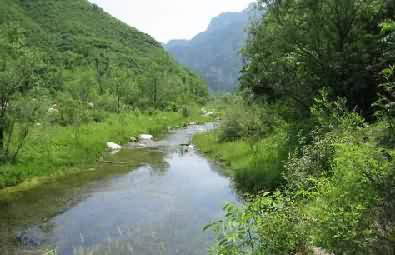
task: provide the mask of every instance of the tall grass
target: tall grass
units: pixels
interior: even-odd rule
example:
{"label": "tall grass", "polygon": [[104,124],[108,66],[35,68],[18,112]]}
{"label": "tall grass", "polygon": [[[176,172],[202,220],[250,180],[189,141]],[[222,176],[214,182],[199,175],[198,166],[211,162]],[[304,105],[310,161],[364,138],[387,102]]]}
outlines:
{"label": "tall grass", "polygon": [[202,152],[219,161],[226,165],[230,169],[229,174],[233,177],[238,189],[244,192],[254,192],[262,190],[271,190],[277,187],[282,181],[282,175],[284,168],[284,162],[287,158],[289,152],[286,128],[278,128],[272,136],[256,139],[258,140],[244,139],[240,139],[233,141],[221,141],[219,132],[217,131],[195,135],[193,141]]}

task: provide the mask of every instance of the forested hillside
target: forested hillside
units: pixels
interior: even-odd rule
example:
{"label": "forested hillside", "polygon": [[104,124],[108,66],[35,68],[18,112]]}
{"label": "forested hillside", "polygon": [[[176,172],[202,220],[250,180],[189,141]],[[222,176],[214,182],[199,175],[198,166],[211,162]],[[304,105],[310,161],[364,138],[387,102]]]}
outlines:
{"label": "forested hillside", "polygon": [[[136,115],[138,121],[141,111],[143,116],[142,123],[146,123],[149,114],[157,118],[156,124],[151,127],[146,127],[140,123],[133,125],[140,130],[162,128],[167,129],[167,124],[181,122],[180,118],[187,118],[191,114],[190,106],[205,102],[207,95],[207,85],[192,72],[177,64],[153,38],[119,21],[86,0],[71,0],[67,1],[51,0],[1,0],[0,6],[0,188],[16,184],[31,176],[42,175],[51,175],[65,166],[72,166],[84,161],[92,161],[104,147],[105,140],[100,139],[115,137],[121,141],[127,139],[127,127],[120,124],[131,118],[120,114],[125,112]],[[111,134],[99,128],[101,124],[115,127]],[[107,134],[93,134],[88,131],[96,128]],[[87,131],[85,140],[80,140],[83,135],[79,133],[82,127]],[[82,146],[97,146],[88,149]],[[51,151],[53,157],[44,151]]]}
{"label": "forested hillside", "polygon": [[262,0],[258,3],[261,9],[266,11],[266,16],[250,28],[247,44],[243,52],[246,60],[241,77],[241,92],[236,96],[223,98],[224,121],[216,132],[195,136],[195,142],[201,149],[230,166],[235,185],[241,190],[246,202],[243,206],[225,205],[226,218],[207,227],[217,233],[217,242],[211,254],[258,255],[279,254],[394,254],[395,242],[395,38],[395,2],[390,0]]}
{"label": "forested hillside", "polygon": [[251,19],[255,14],[252,4],[249,8],[241,12],[224,13],[217,17],[213,18],[207,30],[197,35],[191,40],[174,40],[165,45],[166,49],[182,64],[196,71],[208,82],[209,88],[213,91],[232,91],[237,87],[242,65],[242,60],[240,51],[244,44],[247,38],[247,34],[246,30]]}
{"label": "forested hillside", "polygon": [[[48,92],[63,92],[71,87],[76,83],[86,83],[74,89],[88,88],[94,91],[96,87],[99,95],[108,94],[121,94],[113,90],[122,89],[122,101],[128,105],[133,106],[155,107],[164,108],[172,104],[183,105],[186,101],[184,97],[190,96],[198,99],[205,96],[206,90],[205,85],[192,73],[173,62],[163,50],[159,43],[150,37],[124,24],[106,13],[100,8],[83,0],[62,1],[48,0],[29,1],[19,0],[3,0],[0,4],[2,30],[3,34],[17,29],[24,38],[24,46],[28,48],[34,48],[44,54],[42,59],[47,69],[46,78],[52,80],[48,82]],[[113,83],[118,79],[125,79],[124,88],[116,88]],[[13,36],[18,36],[15,32]],[[172,93],[168,93],[171,88]],[[2,39],[6,39],[3,35]]]}

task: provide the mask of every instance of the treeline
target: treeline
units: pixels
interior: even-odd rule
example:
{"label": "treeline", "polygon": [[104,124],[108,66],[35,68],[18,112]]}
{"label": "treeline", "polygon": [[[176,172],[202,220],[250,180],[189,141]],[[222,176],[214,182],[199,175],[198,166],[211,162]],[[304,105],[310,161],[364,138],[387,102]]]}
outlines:
{"label": "treeline", "polygon": [[374,110],[371,105],[377,100],[380,84],[384,82],[384,77],[380,74],[383,70],[393,64],[395,56],[392,36],[387,23],[382,23],[395,18],[395,2],[388,0],[354,1],[348,0],[312,1],[305,0],[301,1],[259,1],[259,8],[266,9],[266,17],[251,26],[248,44],[244,51],[246,62],[241,79],[242,87],[251,91],[256,98],[265,98],[269,101],[280,100],[287,103],[296,109],[299,114],[308,113],[314,98],[322,88],[328,88],[331,100],[341,96],[347,99],[348,110],[354,110],[370,119]]}
{"label": "treeline", "polygon": [[203,103],[207,96],[207,85],[197,76],[175,62],[153,38],[126,25],[107,14],[100,8],[84,0],[61,1],[49,0],[28,1],[24,0],[5,0],[0,2],[0,161],[5,162],[15,161],[32,127],[47,123],[61,126],[78,125],[82,123],[104,121],[109,113],[118,113],[128,111],[139,111],[148,112],[163,111],[180,112],[190,105]]}
{"label": "treeline", "polygon": [[223,99],[224,119],[220,129],[214,133],[196,137],[195,141],[203,150],[229,163],[236,186],[245,198],[245,204],[241,207],[226,205],[226,219],[207,226],[217,233],[217,243],[212,249],[212,254],[393,254],[395,245],[395,68],[395,2],[382,0],[264,0],[258,2],[258,7],[265,12],[265,16],[251,25],[248,43],[243,51],[245,59],[239,96]]}

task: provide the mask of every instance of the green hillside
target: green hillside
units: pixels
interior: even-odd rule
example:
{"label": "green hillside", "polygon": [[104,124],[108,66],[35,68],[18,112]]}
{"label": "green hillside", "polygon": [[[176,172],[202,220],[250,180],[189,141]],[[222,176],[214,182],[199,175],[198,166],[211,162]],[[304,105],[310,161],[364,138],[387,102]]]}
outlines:
{"label": "green hillside", "polygon": [[143,132],[149,132],[154,135],[162,132],[172,126],[188,121],[197,116],[199,105],[205,102],[208,96],[207,85],[193,73],[175,62],[153,38],[117,20],[98,7],[85,0],[0,0],[0,189],[7,186],[12,186],[32,177],[55,175],[61,171],[68,172],[73,168],[96,161],[104,149],[105,142],[111,140],[121,143],[127,142],[130,136]]}
{"label": "green hillside", "polygon": [[[118,69],[127,72],[127,77],[134,85],[134,89],[129,98],[125,99],[125,103],[146,107],[152,104],[157,108],[163,108],[171,104],[182,105],[192,97],[197,100],[206,95],[206,89],[205,84],[190,72],[172,61],[164,51],[159,43],[151,37],[132,28],[107,14],[99,7],[84,0],[59,1],[55,0],[39,0],[35,1],[23,0],[1,0],[0,5],[0,24],[11,24],[23,27],[28,47],[37,47],[47,55],[47,60],[51,65],[52,70],[66,79],[57,79],[56,84],[50,85],[57,89],[65,87],[70,80],[81,79],[81,73],[93,86],[98,86],[101,94],[111,91],[110,82],[114,76],[120,77]],[[116,75],[111,75],[111,66],[118,70]],[[152,99],[154,89],[157,94],[156,99]]]}

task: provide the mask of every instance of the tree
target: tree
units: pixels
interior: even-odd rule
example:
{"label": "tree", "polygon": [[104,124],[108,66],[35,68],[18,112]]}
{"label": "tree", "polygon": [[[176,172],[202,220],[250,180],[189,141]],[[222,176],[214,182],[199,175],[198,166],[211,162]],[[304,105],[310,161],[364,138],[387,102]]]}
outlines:
{"label": "tree", "polygon": [[116,97],[116,112],[121,112],[121,106],[123,98],[127,98],[128,95],[133,85],[132,82],[132,78],[130,74],[119,66],[112,66],[110,69],[111,76],[113,83],[112,81],[112,86],[110,90],[112,94]]}
{"label": "tree", "polygon": [[260,0],[261,7],[268,9],[265,18],[251,26],[249,40],[244,52],[246,62],[241,81],[243,88],[251,90],[254,95],[261,98],[265,97],[269,100],[285,99],[301,112],[308,113],[314,98],[323,87],[328,87],[333,98],[340,97],[347,98],[349,109],[356,109],[366,116],[372,116],[371,105],[376,99],[378,88],[377,74],[383,69],[382,37],[378,25],[387,15],[395,15],[385,11],[387,7],[382,0],[285,0]]}
{"label": "tree", "polygon": [[98,56],[95,57],[95,65],[97,77],[97,79],[99,86],[99,93],[102,94],[105,92],[104,84],[104,79],[108,76],[111,71],[111,67],[109,58],[102,53],[98,53]]}
{"label": "tree", "polygon": [[[33,110],[37,108],[30,104],[26,109],[26,103],[20,104],[24,97],[28,97],[37,87],[39,83],[39,77],[34,67],[38,64],[40,59],[37,52],[30,48],[26,47],[23,32],[17,25],[11,24],[7,24],[0,27],[0,160],[2,161],[10,159],[10,151],[9,149],[16,122],[30,118],[33,116],[32,112],[26,115],[26,110]],[[20,147],[29,132],[25,129],[22,133],[23,138],[20,142],[14,154],[11,159],[15,159]]]}
{"label": "tree", "polygon": [[386,45],[384,52],[388,55],[389,60],[392,61],[390,65],[382,71],[382,75],[384,79],[383,83],[378,86],[382,89],[379,94],[379,98],[374,105],[377,109],[376,115],[381,118],[388,123],[388,134],[385,138],[389,144],[391,143],[395,143],[395,22],[391,21],[386,21],[381,24],[382,32],[385,34],[384,41]]}

